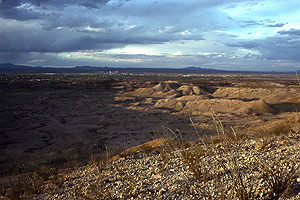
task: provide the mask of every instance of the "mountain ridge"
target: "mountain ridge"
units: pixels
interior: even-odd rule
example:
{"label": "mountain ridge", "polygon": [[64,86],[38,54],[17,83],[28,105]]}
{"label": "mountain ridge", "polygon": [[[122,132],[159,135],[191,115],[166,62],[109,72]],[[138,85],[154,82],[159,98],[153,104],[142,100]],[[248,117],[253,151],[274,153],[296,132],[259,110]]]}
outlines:
{"label": "mountain ridge", "polygon": [[201,67],[191,66],[184,68],[139,68],[129,67],[125,68],[117,67],[104,67],[100,66],[98,67],[85,65],[81,66],[77,66],[68,68],[64,67],[60,67],[56,68],[52,67],[34,66],[18,65],[10,63],[0,63],[0,73],[89,73],[104,72],[115,71],[133,73],[139,73],[137,72],[143,73],[147,72],[158,73],[295,73],[293,72],[279,72],[271,71],[273,72],[261,71],[244,71],[224,70],[205,68]]}

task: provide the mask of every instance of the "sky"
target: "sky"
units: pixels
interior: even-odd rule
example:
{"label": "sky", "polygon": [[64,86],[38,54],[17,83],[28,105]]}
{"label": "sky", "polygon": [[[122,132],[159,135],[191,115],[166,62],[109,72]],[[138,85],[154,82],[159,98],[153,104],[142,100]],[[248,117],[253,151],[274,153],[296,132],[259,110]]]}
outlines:
{"label": "sky", "polygon": [[0,63],[12,63],[33,66],[66,67],[86,65],[97,66],[122,67],[175,68],[182,68],[192,66],[228,70],[269,71],[294,71],[300,69],[300,5],[298,0],[171,0],[0,0]]}

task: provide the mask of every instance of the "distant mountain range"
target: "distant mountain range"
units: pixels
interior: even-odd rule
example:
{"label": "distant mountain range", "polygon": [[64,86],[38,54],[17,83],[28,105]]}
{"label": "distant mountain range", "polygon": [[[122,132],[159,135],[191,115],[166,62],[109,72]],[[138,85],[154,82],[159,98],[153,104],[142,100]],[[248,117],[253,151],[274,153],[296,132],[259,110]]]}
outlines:
{"label": "distant mountain range", "polygon": [[[79,66],[68,68],[64,68],[42,67],[34,67],[22,65],[17,65],[9,63],[2,63],[4,64],[0,64],[0,73],[87,73],[104,72],[115,71],[131,73],[141,73],[145,72],[162,73],[233,73],[242,72],[240,71],[231,71],[225,70],[211,69],[199,67],[190,67],[177,69],[175,68],[123,68],[105,67],[83,66]],[[249,73],[259,73],[257,72],[246,72]]]}
{"label": "distant mountain range", "polygon": [[123,68],[103,67],[83,66],[79,66],[68,68],[64,68],[42,67],[33,67],[21,65],[16,65],[9,63],[2,63],[4,64],[0,64],[0,73],[82,73],[105,72],[113,71],[126,72],[136,72],[134,73],[143,72],[156,72],[179,73],[190,73],[188,72],[195,73],[218,73],[227,72],[229,71],[212,69],[197,67],[190,67],[178,69],[172,68]]}

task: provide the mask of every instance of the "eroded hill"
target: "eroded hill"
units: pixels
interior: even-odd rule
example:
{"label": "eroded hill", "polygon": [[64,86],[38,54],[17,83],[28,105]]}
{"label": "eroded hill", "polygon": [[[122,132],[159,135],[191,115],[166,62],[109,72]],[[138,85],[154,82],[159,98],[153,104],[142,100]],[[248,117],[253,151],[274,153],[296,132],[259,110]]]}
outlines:
{"label": "eroded hill", "polygon": [[[291,135],[299,133],[300,127],[298,112],[300,100],[300,88],[296,79],[291,78],[283,79],[263,79],[259,78],[243,79],[214,79],[210,78],[196,79],[183,79],[175,78],[171,80],[159,78],[118,78],[114,79],[99,77],[64,77],[60,79],[54,77],[41,79],[37,76],[29,77],[11,77],[1,80],[1,94],[0,98],[1,120],[0,165],[2,174],[8,174],[24,165],[25,171],[31,171],[42,166],[50,166],[50,169],[87,164],[94,156],[110,151],[122,152],[116,162],[122,165],[122,161],[129,162],[123,152],[135,151],[133,159],[139,156],[139,152],[150,153],[150,157],[143,160],[137,161],[144,163],[158,155],[165,155],[161,145],[165,147],[165,143],[159,143],[154,153],[151,146],[143,145],[136,148],[130,148],[158,138],[173,138],[180,141],[191,141],[183,148],[195,148],[199,143],[199,138],[211,138],[213,142],[220,142],[215,136],[223,132],[230,132],[229,139],[238,138],[239,142],[245,141],[245,147],[253,139],[269,137],[278,137],[275,135]],[[155,180],[161,180],[162,175],[155,171],[157,167],[153,167]],[[169,194],[161,187],[156,193]],[[109,176],[105,187],[112,187]],[[295,138],[293,145],[298,148]],[[75,173],[84,173],[80,171]],[[166,180],[170,179],[169,175]]]}

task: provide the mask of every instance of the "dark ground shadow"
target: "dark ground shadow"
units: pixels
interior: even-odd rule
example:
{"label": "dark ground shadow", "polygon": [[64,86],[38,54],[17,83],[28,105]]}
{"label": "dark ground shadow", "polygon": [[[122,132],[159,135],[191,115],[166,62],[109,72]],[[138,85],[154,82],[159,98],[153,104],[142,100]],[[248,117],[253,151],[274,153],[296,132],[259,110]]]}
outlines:
{"label": "dark ground shadow", "polygon": [[277,114],[287,112],[299,112],[300,110],[300,103],[293,103],[286,102],[282,103],[276,104],[271,104],[273,111],[274,109],[274,114]]}
{"label": "dark ground shadow", "polygon": [[[18,168],[29,170],[42,165],[48,165],[56,167],[60,167],[86,164],[92,155],[114,149],[118,151],[158,138],[170,136],[174,137],[169,129],[177,134],[181,133],[184,140],[196,141],[198,137],[191,123],[189,116],[181,115],[178,111],[165,108],[159,108],[153,109],[153,104],[143,104],[148,97],[131,97],[118,99],[124,91],[132,91],[138,88],[147,87],[151,81],[150,86],[156,85],[160,80],[147,80],[143,78],[112,79],[104,77],[70,75],[21,75],[2,76],[0,81],[0,174],[8,174]],[[216,133],[215,127],[210,117],[200,116],[192,116],[194,122],[200,135],[208,135]],[[229,128],[238,124],[241,130],[252,126],[250,115],[238,116],[238,122],[235,116],[223,114]],[[271,105],[272,110],[280,110],[277,112],[295,112],[298,105],[287,103]],[[199,87],[209,93],[213,93],[223,83],[200,82],[203,80],[197,80]],[[248,102],[258,99],[239,99]],[[259,121],[260,117],[254,116],[253,121]],[[266,115],[265,120],[269,120],[270,116]],[[160,100],[152,97],[155,102]],[[214,97],[208,94],[209,99]]]}
{"label": "dark ground shadow", "polygon": [[[63,166],[69,163],[86,164],[89,160],[91,155],[105,151],[109,148],[113,148],[121,150],[140,144],[153,139],[163,137],[168,131],[162,127],[167,127],[173,130],[179,129],[185,140],[196,140],[197,136],[190,122],[189,117],[162,112],[139,110],[129,110],[124,107],[132,101],[122,102],[114,101],[114,97],[121,91],[133,89],[122,81],[105,78],[72,77],[68,76],[64,77],[56,76],[51,77],[29,76],[11,76],[6,80],[1,80],[0,87],[0,124],[1,128],[0,135],[0,174],[6,174],[18,168],[29,169],[42,165]],[[207,133],[211,130],[199,129],[200,133]]]}

